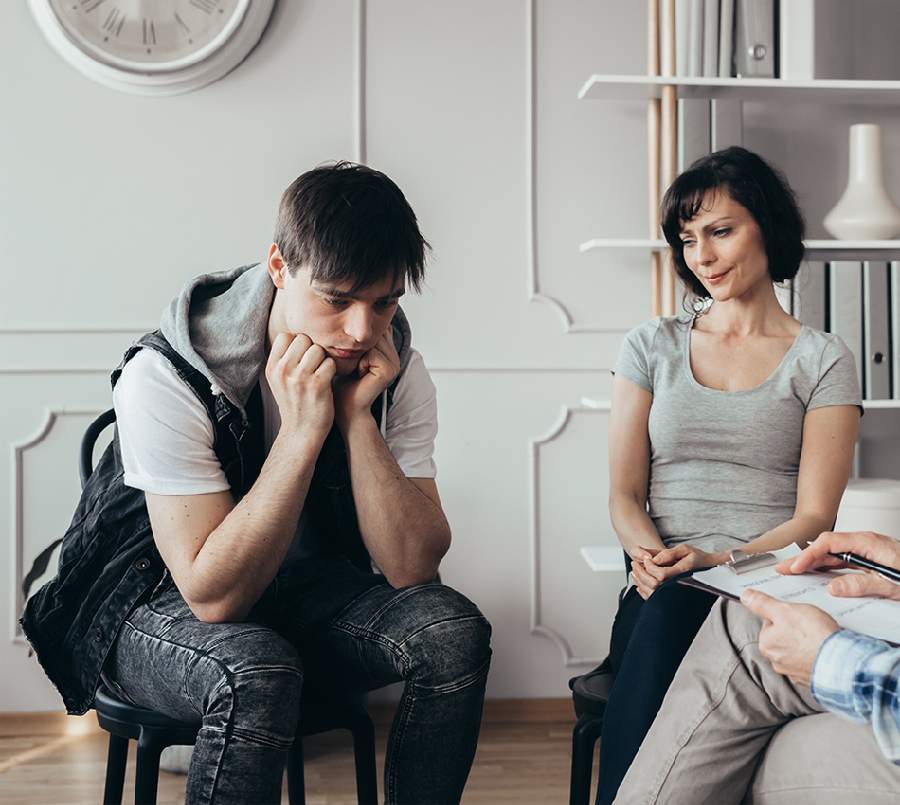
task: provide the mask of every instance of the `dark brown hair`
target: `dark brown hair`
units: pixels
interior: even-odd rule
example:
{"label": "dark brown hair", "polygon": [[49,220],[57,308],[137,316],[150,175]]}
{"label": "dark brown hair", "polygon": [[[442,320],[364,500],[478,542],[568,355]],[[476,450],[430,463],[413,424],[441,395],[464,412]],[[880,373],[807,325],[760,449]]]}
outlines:
{"label": "dark brown hair", "polygon": [[313,280],[333,284],[352,283],[351,291],[356,291],[390,276],[397,282],[403,275],[413,289],[418,290],[424,278],[425,252],[431,248],[421,235],[415,214],[397,185],[384,174],[366,166],[343,161],[331,165],[318,167],[299,176],[284,192],[280,202],[274,239],[292,275],[300,266],[308,266]]}
{"label": "dark brown hair", "polygon": [[688,289],[697,297],[709,298],[710,294],[685,263],[680,233],[683,226],[697,215],[705,197],[709,192],[721,191],[746,209],[755,220],[761,231],[768,263],[769,274],[775,283],[791,279],[797,274],[804,252],[804,222],[793,192],[784,176],[756,154],[741,147],[734,146],[700,158],[675,179],[664,195],[661,208],[661,218],[664,235],[672,250],[676,272]]}

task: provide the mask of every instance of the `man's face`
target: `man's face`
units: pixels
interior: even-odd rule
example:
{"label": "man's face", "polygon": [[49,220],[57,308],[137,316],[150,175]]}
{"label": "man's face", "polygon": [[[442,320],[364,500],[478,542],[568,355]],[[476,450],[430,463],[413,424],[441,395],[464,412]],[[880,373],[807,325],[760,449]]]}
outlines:
{"label": "man's face", "polygon": [[355,372],[363,355],[370,350],[389,327],[401,297],[405,290],[403,277],[396,281],[390,275],[369,286],[351,293],[351,283],[332,285],[311,280],[311,273],[308,267],[300,267],[292,275],[285,266],[274,274],[272,268],[273,261],[270,256],[269,266],[270,274],[278,290],[270,319],[270,335],[273,324],[277,332],[304,333],[324,349],[335,361],[338,375],[348,375]]}

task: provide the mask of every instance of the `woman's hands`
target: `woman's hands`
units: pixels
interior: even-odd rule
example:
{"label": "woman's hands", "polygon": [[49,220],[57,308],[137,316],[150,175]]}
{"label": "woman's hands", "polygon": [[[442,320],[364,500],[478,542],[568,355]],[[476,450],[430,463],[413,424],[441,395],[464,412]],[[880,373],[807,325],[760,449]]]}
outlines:
{"label": "woman's hands", "polygon": [[688,571],[715,566],[727,560],[725,553],[709,553],[688,544],[680,544],[673,547],[660,550],[649,548],[641,548],[632,554],[632,575],[639,594],[644,600],[648,599],[660,584],[672,577]]}

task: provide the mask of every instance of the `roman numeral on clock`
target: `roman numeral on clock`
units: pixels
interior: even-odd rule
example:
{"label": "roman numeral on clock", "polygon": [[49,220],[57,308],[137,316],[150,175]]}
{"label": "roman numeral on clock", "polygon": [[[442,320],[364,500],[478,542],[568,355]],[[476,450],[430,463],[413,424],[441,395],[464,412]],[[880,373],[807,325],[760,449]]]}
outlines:
{"label": "roman numeral on clock", "polygon": [[142,41],[144,45],[157,45],[154,21],[143,17],[142,22]]}
{"label": "roman numeral on clock", "polygon": [[190,0],[191,5],[204,12],[210,14],[215,10],[219,3],[219,0]]}
{"label": "roman numeral on clock", "polygon": [[102,25],[102,29],[117,37],[119,36],[126,21],[127,17],[122,13],[118,7],[114,7],[109,12],[105,20]]}

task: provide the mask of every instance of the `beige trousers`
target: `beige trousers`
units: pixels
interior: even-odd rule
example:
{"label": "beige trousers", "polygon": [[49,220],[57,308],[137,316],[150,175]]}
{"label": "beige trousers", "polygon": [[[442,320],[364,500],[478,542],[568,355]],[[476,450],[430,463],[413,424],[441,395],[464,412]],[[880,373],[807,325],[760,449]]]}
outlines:
{"label": "beige trousers", "polygon": [[823,711],[807,689],[774,672],[757,648],[760,620],[738,603],[718,601],[713,608],[680,667],[652,727],[619,790],[615,805],[662,803],[666,805],[737,805],[744,802],[790,805],[850,805],[900,803],[900,767],[888,762],[877,747],[870,727]]}

